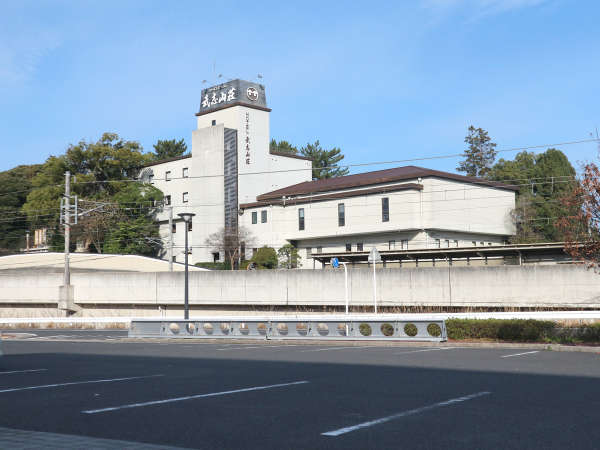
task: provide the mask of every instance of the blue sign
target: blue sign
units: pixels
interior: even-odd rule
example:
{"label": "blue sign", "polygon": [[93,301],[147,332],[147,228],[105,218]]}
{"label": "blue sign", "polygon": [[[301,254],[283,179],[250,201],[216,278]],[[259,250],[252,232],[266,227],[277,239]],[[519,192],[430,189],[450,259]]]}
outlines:
{"label": "blue sign", "polygon": [[338,258],[332,258],[331,260],[331,264],[333,268],[338,268],[339,266],[339,262]]}

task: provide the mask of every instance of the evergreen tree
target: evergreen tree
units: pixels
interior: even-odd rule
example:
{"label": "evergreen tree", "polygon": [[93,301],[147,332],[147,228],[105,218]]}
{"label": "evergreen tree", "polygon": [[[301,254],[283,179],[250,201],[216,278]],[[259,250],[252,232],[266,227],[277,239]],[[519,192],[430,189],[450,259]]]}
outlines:
{"label": "evergreen tree", "polygon": [[154,160],[162,160],[180,156],[184,155],[187,151],[187,145],[182,138],[177,142],[174,138],[170,140],[158,140],[156,144],[153,145],[154,149]]}
{"label": "evergreen tree", "polygon": [[271,139],[269,148],[270,152],[276,152],[298,154],[298,149],[290,144],[289,142],[284,140],[280,141],[276,141],[275,139]]}
{"label": "evergreen tree", "polygon": [[325,179],[348,175],[349,171],[348,167],[339,167],[338,165],[344,158],[344,156],[339,148],[334,148],[330,150],[324,150],[321,146],[318,140],[313,144],[307,143],[307,145],[301,148],[300,153],[304,156],[310,158],[312,161],[313,173],[313,179]]}
{"label": "evergreen tree", "polygon": [[479,177],[487,177],[494,162],[497,153],[495,149],[496,144],[492,142],[487,132],[481,128],[476,128],[471,125],[468,129],[468,133],[464,141],[468,144],[468,148],[463,154],[464,159],[456,169],[461,172],[465,172],[468,176]]}

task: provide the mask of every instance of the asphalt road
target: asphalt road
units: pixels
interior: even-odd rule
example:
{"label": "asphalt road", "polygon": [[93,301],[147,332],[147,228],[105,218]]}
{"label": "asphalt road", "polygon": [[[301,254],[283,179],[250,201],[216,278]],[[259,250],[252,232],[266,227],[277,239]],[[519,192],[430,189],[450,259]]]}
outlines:
{"label": "asphalt road", "polygon": [[[430,348],[401,345],[395,347],[262,343],[235,344],[222,342],[122,342],[122,332],[105,331],[97,342],[81,342],[76,337],[59,341],[48,339],[4,340],[5,355],[0,364],[0,447],[6,448],[2,430],[24,430],[70,436],[111,439],[137,446],[143,443],[173,447],[219,449],[382,448],[445,449],[522,448],[533,449],[598,448],[600,444],[600,355],[595,353],[556,352],[521,349]],[[21,439],[51,439],[46,435],[31,433]],[[64,334],[99,334],[98,330],[74,333],[70,330],[57,330]]]}

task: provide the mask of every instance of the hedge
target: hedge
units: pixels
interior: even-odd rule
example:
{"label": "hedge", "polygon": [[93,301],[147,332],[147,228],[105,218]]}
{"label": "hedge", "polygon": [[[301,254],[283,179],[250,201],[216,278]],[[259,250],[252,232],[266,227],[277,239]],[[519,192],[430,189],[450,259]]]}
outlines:
{"label": "hedge", "polygon": [[556,323],[549,321],[527,320],[512,319],[510,320],[492,319],[484,320],[460,319],[450,319],[446,321],[447,333],[449,338],[457,340],[466,339],[489,339],[507,341],[532,342],[542,342],[550,340],[554,337],[555,333]]}

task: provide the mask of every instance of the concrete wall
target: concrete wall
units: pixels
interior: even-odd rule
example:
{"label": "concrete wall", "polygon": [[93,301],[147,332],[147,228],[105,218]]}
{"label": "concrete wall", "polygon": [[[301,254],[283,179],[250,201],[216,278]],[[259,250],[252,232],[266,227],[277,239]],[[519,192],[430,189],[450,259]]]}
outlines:
{"label": "concrete wall", "polygon": [[[555,266],[452,267],[407,269],[381,269],[377,271],[378,293],[378,304],[382,306],[507,307],[600,307],[600,275],[579,266]],[[215,309],[264,307],[277,306],[342,306],[344,302],[344,276],[342,270],[301,271],[297,270],[279,270],[275,271],[219,271],[190,273],[190,301],[192,306]],[[183,273],[77,273],[72,275],[76,303],[83,307],[83,315],[115,315],[122,314],[159,315],[166,310],[178,310],[183,302]],[[0,316],[11,317],[30,315],[37,308],[41,315],[48,315],[58,298],[58,287],[62,282],[60,274],[14,274],[0,275]],[[363,269],[349,270],[351,306],[372,305],[372,271]]]}

